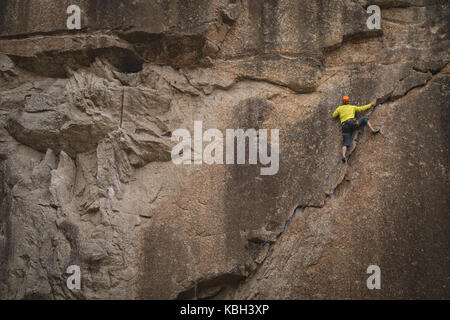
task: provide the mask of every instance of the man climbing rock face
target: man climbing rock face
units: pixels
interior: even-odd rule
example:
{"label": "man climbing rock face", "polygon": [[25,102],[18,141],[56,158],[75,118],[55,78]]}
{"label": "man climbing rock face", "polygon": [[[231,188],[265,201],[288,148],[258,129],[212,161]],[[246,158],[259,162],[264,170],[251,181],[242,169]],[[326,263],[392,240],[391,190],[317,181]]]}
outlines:
{"label": "man climbing rock face", "polygon": [[349,104],[350,100],[348,96],[344,96],[342,99],[343,105],[339,106],[333,113],[333,118],[340,117],[340,121],[342,126],[341,128],[343,136],[342,153],[342,160],[345,164],[346,160],[346,152],[348,147],[350,147],[354,134],[355,130],[365,126],[367,124],[371,130],[374,135],[380,132],[379,128],[375,130],[370,123],[368,118],[363,117],[359,119],[355,119],[355,113],[357,112],[366,110],[376,105],[376,100],[367,105],[359,107],[355,106]]}

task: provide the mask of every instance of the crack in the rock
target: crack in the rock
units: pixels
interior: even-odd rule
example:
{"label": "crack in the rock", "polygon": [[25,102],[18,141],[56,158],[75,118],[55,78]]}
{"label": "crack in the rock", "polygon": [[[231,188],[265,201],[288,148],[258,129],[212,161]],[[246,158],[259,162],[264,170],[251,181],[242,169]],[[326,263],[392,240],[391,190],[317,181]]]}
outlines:
{"label": "crack in the rock", "polygon": [[[285,230],[280,231],[273,241],[268,243],[268,249],[266,254],[262,260],[258,263],[256,263],[256,267],[246,275],[242,275],[243,277],[242,281],[246,281],[256,274],[258,270],[271,255],[272,255],[274,248],[272,244],[276,243],[276,240],[281,237]],[[346,169],[342,175],[341,181],[331,190],[331,193],[327,194],[323,204],[321,205],[308,205],[304,206],[303,211],[308,207],[312,208],[323,209],[326,207],[328,200],[331,196],[335,195],[335,191],[344,183],[351,183],[350,181],[345,179],[349,167],[347,165]],[[424,84],[415,87],[408,90],[400,97],[396,98],[392,98],[392,95],[390,95],[381,102],[377,107],[381,107],[381,105],[392,102],[394,102],[405,97],[410,92],[415,89],[419,87],[424,87],[434,79],[447,65],[445,65],[431,78]],[[348,155],[348,159],[350,159],[351,155],[355,152],[359,143],[360,132],[358,130],[358,134],[355,138],[355,142],[354,146]],[[295,210],[296,210],[303,205],[299,205],[301,206],[297,206]],[[374,107],[372,114],[374,113],[375,109]]]}

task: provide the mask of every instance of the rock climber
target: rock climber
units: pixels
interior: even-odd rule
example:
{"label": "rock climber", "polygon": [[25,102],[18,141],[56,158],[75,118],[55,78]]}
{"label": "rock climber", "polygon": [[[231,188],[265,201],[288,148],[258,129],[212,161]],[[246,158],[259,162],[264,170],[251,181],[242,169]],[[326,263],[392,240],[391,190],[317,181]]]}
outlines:
{"label": "rock climber", "polygon": [[346,151],[350,146],[353,139],[354,133],[359,128],[363,127],[367,124],[371,130],[374,135],[380,132],[380,129],[374,129],[369,121],[369,119],[364,117],[359,119],[355,119],[355,112],[363,111],[376,106],[376,100],[372,101],[370,104],[359,107],[355,106],[349,104],[350,100],[348,96],[343,96],[342,99],[343,105],[339,106],[333,113],[333,118],[340,117],[340,121],[342,126],[341,128],[343,136],[342,153],[342,160],[345,164],[346,160]]}

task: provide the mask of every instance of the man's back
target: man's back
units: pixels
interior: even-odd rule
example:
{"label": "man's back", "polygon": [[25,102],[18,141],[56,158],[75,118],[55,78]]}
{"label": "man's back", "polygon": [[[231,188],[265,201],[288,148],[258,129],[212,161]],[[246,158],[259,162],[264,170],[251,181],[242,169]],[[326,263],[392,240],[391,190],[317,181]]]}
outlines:
{"label": "man's back", "polygon": [[339,106],[333,113],[333,118],[336,118],[339,114],[340,120],[340,122],[343,123],[348,120],[351,119],[355,118],[355,113],[358,111],[363,111],[368,109],[373,105],[369,104],[361,107],[347,104]]}

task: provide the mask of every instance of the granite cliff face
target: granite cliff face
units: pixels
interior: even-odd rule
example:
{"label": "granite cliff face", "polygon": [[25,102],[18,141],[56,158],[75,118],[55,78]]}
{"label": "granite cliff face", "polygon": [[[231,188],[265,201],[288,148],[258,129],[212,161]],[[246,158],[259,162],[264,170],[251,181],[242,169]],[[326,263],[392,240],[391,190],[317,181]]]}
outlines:
{"label": "granite cliff face", "polygon": [[[271,0],[55,1],[2,0],[0,10],[0,299],[91,299],[96,298],[163,299],[192,298],[195,282],[229,269],[280,227],[297,206],[305,202],[339,158],[341,138],[339,125],[330,116],[344,94],[361,106],[376,97],[379,104],[370,119],[383,133],[374,137],[366,130],[361,131],[347,164],[341,164],[309,205],[281,236],[233,273],[199,285],[199,298],[263,299],[356,298],[449,298],[449,90],[449,2],[442,0],[365,1]],[[280,129],[278,174],[260,176],[260,165],[175,165],[171,160],[172,132],[183,127],[193,132],[194,121],[203,121],[203,129]],[[382,289],[368,291],[366,268],[374,264],[382,268]],[[71,3],[81,7],[81,30],[66,30],[67,8]],[[81,266],[82,290],[69,290],[66,286],[68,265]],[[367,29],[368,5],[381,6],[382,30]]]}

